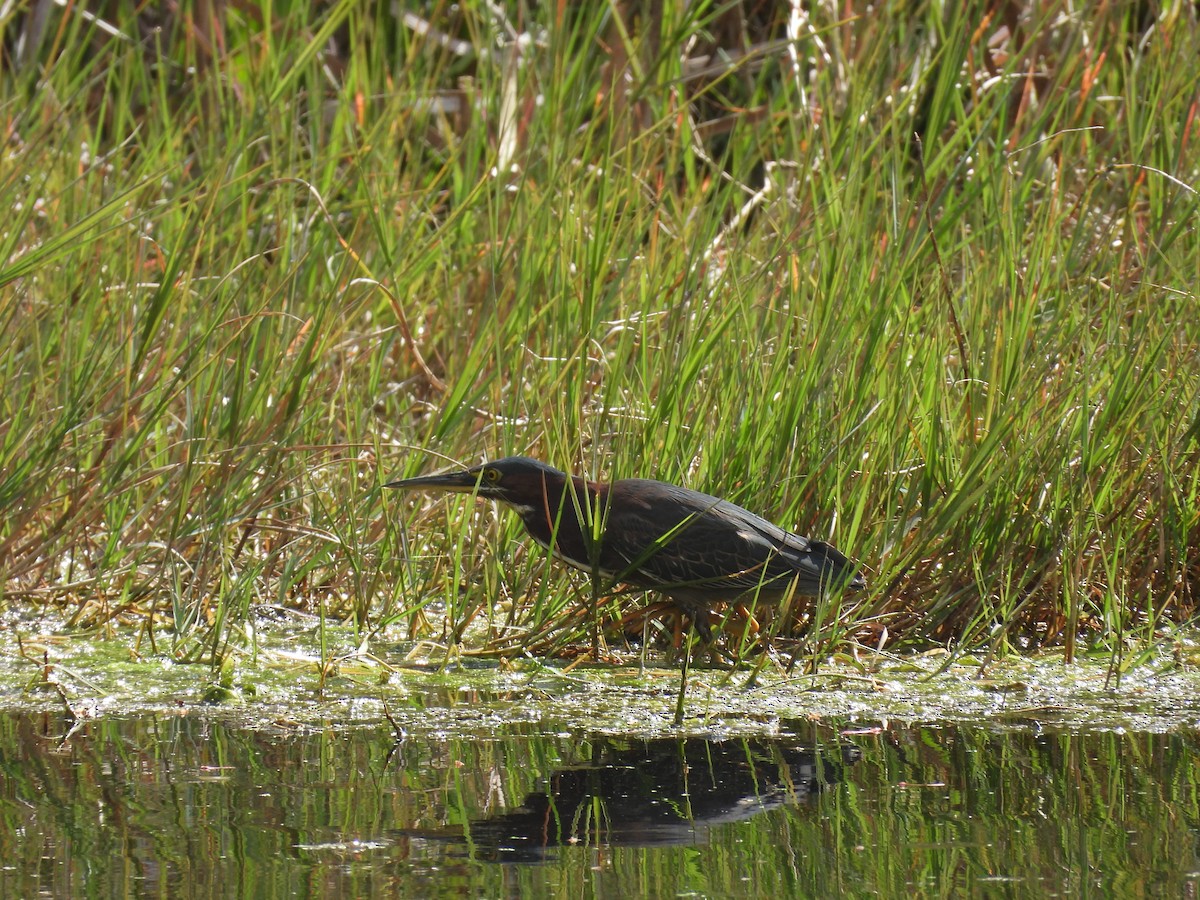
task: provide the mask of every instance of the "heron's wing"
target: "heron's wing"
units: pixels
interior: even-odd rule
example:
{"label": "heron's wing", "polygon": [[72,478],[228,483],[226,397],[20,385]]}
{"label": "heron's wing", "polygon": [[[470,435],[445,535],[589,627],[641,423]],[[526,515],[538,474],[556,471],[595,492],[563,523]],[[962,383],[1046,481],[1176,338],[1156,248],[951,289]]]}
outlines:
{"label": "heron's wing", "polygon": [[789,533],[741,508],[708,495],[656,482],[637,483],[643,503],[631,502],[613,503],[605,527],[606,569],[625,573],[618,579],[669,593],[674,590],[734,597],[768,585],[779,591],[795,578],[799,594],[816,594],[820,590],[823,571],[828,575],[826,545]]}

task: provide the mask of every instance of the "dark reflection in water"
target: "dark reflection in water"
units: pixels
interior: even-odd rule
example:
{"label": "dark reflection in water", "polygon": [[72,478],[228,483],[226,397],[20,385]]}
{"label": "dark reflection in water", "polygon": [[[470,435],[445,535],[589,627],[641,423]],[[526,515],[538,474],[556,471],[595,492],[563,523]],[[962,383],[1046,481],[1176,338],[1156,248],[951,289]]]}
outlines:
{"label": "dark reflection in water", "polygon": [[544,859],[548,850],[563,845],[656,846],[706,844],[714,827],[741,821],[785,804],[803,802],[841,779],[841,762],[853,763],[860,752],[851,745],[834,752],[840,764],[831,764],[823,753],[788,742],[757,739],[714,741],[693,738],[644,741],[593,740],[590,762],[556,770],[549,776],[547,790],[530,793],[516,810],[470,822],[466,832],[426,832],[424,836],[460,841],[476,858],[510,862],[536,862]]}
{"label": "dark reflection in water", "polygon": [[1063,734],[927,726],[897,727],[842,740],[827,726],[783,739],[643,741],[505,730],[477,738],[412,736],[396,752],[386,726],[298,733],[277,729],[250,730],[189,716],[93,720],[69,736],[59,717],[0,715],[0,897],[67,896],[263,897],[642,896],[951,896],[1058,897],[1195,896],[1200,865],[1200,779],[1194,734]]}

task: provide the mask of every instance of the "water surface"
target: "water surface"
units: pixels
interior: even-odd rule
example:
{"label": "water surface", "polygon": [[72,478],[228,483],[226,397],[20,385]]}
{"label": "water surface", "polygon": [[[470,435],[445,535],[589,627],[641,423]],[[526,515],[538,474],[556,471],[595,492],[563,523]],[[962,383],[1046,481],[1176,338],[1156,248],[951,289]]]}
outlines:
{"label": "water surface", "polygon": [[1200,867],[1196,733],[1183,728],[1167,733],[1087,732],[957,725],[894,725],[848,730],[815,723],[767,737],[624,739],[522,724],[451,736],[409,733],[399,740],[388,721],[335,727],[245,726],[200,713],[152,714],[70,723],[61,713],[0,714],[0,896],[354,897],[563,896],[874,896],[1101,897],[1195,895]]}

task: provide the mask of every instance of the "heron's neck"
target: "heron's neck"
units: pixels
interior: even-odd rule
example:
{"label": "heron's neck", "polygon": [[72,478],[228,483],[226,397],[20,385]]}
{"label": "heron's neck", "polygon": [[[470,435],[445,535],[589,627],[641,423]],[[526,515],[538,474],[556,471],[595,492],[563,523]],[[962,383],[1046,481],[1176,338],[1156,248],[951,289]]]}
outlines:
{"label": "heron's neck", "polygon": [[599,522],[603,522],[608,487],[573,475],[570,479],[542,480],[543,489],[533,505],[514,505],[531,537],[540,544],[555,551],[564,560],[578,566],[586,567],[586,563],[594,554],[588,551],[598,539]]}

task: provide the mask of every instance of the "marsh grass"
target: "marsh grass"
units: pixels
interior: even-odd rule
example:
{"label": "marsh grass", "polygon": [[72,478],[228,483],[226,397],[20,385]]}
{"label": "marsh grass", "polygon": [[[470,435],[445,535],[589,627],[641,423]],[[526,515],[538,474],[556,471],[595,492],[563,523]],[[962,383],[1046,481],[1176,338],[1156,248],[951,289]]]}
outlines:
{"label": "marsh grass", "polygon": [[[0,184],[0,582],[8,608],[58,608],[77,629],[132,623],[159,653],[214,662],[252,641],[255,610],[293,606],[422,643],[433,654],[564,655],[588,639],[590,589],[522,540],[517,518],[462,499],[383,497],[382,481],[517,452],[595,477],[655,476],[719,494],[800,532],[829,540],[865,564],[871,590],[782,616],[756,609],[762,626],[816,660],[859,641],[891,649],[949,642],[998,653],[1045,644],[1122,658],[1192,619],[1197,601],[1200,341],[1196,123],[1200,38],[1192,5],[1106,5],[1093,12],[1010,3],[1011,22],[990,18],[987,3],[943,16],[940,4],[890,3],[849,18],[792,10],[800,36],[789,53],[786,8],[766,20],[702,2],[647,23],[635,5],[586,5],[587,11],[515,7],[510,20],[474,3],[431,15],[424,31],[370,6],[274,4],[269,22],[217,3],[213,21],[140,20],[124,5],[110,37],[71,6],[20,59],[8,49],[0,92],[6,134]],[[0,24],[6,49],[30,26],[21,6]],[[749,653],[755,630],[729,626],[730,642]],[[599,610],[613,621],[631,606],[618,596]],[[655,621],[646,633],[668,642],[671,629]]]}

